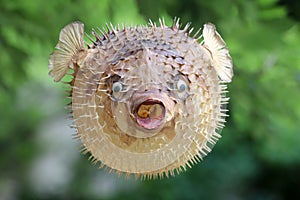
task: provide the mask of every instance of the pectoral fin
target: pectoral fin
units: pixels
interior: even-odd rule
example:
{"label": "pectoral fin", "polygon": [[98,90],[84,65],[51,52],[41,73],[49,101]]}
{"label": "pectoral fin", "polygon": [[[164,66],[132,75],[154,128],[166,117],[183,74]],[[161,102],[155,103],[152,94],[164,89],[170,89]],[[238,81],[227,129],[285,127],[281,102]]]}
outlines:
{"label": "pectoral fin", "polygon": [[79,22],[74,22],[64,27],[61,31],[59,36],[59,40],[55,48],[56,48],[51,55],[49,61],[49,68],[50,70],[49,75],[53,77],[56,82],[61,80],[68,71],[69,69],[73,69],[74,67],[74,62],[76,62],[76,57],[80,51],[84,50],[84,27],[83,23]]}
{"label": "pectoral fin", "polygon": [[232,76],[233,78],[233,66],[231,56],[229,55],[229,51],[226,47],[226,44],[222,38],[216,30],[215,26],[213,24],[209,23],[204,25],[203,33],[202,33],[204,40],[203,46],[210,52],[214,69],[215,69],[220,79],[225,82],[231,82]]}

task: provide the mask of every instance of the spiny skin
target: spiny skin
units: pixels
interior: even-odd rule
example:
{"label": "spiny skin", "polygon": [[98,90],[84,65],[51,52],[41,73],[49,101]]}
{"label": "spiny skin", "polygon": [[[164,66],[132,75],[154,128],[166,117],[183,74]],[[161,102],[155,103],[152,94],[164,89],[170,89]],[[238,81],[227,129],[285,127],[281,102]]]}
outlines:
{"label": "spiny skin", "polygon": [[232,77],[232,64],[230,56],[224,42],[212,24],[205,24],[202,38],[190,37],[188,25],[181,31],[178,20],[174,20],[174,24],[169,28],[162,21],[158,27],[151,22],[149,26],[116,28],[112,26],[100,36],[94,31],[95,41],[85,49],[83,43],[83,24],[79,22],[72,23],[64,28],[61,33],[59,42],[50,59],[50,74],[56,81],[60,81],[67,71],[72,69],[74,79],[70,82],[72,103],[71,107],[75,125],[78,131],[78,137],[82,142],[86,153],[90,152],[95,163],[101,162],[100,166],[107,166],[118,173],[133,174],[138,177],[147,178],[154,178],[173,175],[200,161],[211,150],[210,147],[221,137],[218,133],[224,125],[226,116],[224,106],[228,101],[224,94],[226,90],[225,82],[230,82]]}

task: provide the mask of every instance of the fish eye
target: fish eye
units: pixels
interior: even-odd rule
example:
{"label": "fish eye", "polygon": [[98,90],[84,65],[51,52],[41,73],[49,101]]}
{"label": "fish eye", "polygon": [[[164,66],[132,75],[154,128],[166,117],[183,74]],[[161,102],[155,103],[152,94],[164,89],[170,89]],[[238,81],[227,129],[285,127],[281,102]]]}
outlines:
{"label": "fish eye", "polygon": [[172,84],[174,84],[173,89],[173,94],[180,99],[183,100],[187,98],[189,94],[188,93],[188,87],[187,83],[184,79],[182,76],[182,78],[178,77],[178,79]]}
{"label": "fish eye", "polygon": [[111,92],[112,90],[111,96],[113,99],[114,100],[118,101],[123,97],[124,93],[124,91],[123,93],[124,89],[123,86],[121,82],[114,82],[112,85]]}
{"label": "fish eye", "polygon": [[176,86],[179,93],[180,92],[184,92],[187,88],[187,84],[184,82],[186,81],[184,81],[180,79],[179,79]]}
{"label": "fish eye", "polygon": [[113,93],[117,93],[121,91],[122,89],[122,84],[120,82],[117,82],[113,83],[112,87],[112,91]]}

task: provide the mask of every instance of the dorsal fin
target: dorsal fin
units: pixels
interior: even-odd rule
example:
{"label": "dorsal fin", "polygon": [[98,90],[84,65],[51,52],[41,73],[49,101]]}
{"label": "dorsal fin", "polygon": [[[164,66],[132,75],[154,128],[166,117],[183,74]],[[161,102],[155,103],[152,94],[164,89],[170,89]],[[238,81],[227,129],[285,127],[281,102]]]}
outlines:
{"label": "dorsal fin", "polygon": [[204,39],[204,43],[203,45],[206,49],[210,51],[212,59],[214,69],[215,69],[220,79],[225,82],[231,82],[231,81],[233,74],[233,67],[232,60],[229,54],[229,50],[226,48],[226,44],[222,38],[216,30],[215,26],[210,23],[208,23],[204,25],[203,33],[202,34]]}
{"label": "dorsal fin", "polygon": [[84,27],[83,23],[79,22],[74,22],[70,24],[69,24],[62,29],[59,36],[59,40],[55,48],[56,48],[50,56],[49,65],[50,73],[49,71],[50,76],[52,76],[56,82],[61,80],[68,71],[69,69],[73,69],[73,60],[76,55],[82,50],[84,50]]}

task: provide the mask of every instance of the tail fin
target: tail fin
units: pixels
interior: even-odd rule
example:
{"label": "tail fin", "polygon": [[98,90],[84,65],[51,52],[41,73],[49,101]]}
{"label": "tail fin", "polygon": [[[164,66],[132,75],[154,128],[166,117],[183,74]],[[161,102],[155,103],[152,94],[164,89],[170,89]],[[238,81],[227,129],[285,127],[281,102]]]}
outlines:
{"label": "tail fin", "polygon": [[210,51],[213,63],[213,66],[217,73],[220,79],[225,82],[231,82],[231,80],[233,76],[233,67],[232,60],[229,54],[229,50],[226,48],[226,44],[222,38],[216,30],[215,26],[213,24],[209,23],[204,25],[203,34],[204,42],[203,46],[208,50]]}
{"label": "tail fin", "polygon": [[79,51],[84,50],[84,27],[83,23],[79,22],[73,22],[62,29],[59,36],[59,40],[55,48],[56,48],[51,55],[49,61],[49,66],[48,66],[50,70],[49,75],[54,78],[56,82],[60,81],[68,71],[70,69],[74,69],[73,64],[74,58],[78,53]]}

